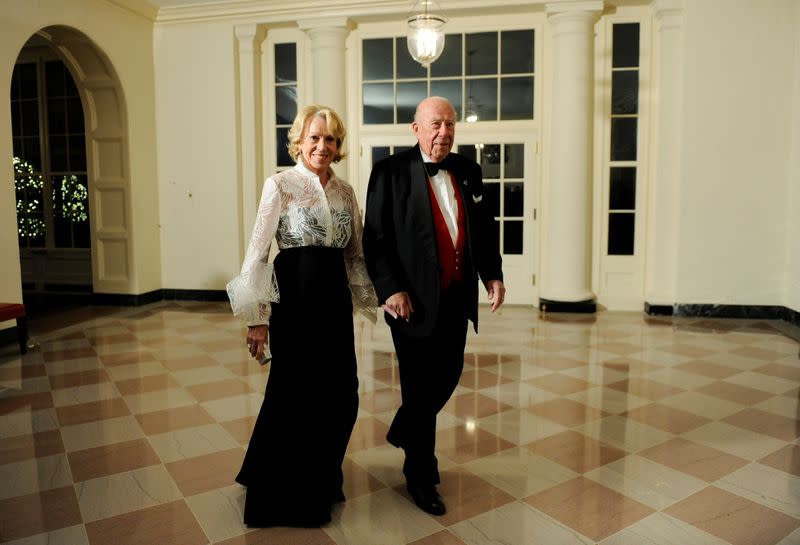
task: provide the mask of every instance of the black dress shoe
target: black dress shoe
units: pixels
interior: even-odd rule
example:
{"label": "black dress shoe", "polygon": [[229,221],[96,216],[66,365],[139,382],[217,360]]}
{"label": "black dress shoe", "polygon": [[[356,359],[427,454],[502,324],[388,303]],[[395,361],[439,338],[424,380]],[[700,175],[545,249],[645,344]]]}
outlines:
{"label": "black dress shoe", "polygon": [[426,512],[432,515],[439,516],[446,513],[446,508],[444,503],[437,491],[434,485],[420,485],[408,483],[407,489],[417,507]]}

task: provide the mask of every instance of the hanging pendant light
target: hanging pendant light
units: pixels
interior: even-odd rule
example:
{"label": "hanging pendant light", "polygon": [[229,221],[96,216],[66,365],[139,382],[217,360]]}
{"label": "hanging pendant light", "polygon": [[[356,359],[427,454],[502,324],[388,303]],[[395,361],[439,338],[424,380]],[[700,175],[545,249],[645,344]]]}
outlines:
{"label": "hanging pendant light", "polygon": [[411,10],[416,13],[418,5],[422,4],[422,12],[411,16],[407,19],[408,29],[407,45],[412,58],[427,68],[440,56],[444,48],[444,36],[443,27],[447,20],[444,16],[429,13],[428,9],[433,0],[418,0]]}

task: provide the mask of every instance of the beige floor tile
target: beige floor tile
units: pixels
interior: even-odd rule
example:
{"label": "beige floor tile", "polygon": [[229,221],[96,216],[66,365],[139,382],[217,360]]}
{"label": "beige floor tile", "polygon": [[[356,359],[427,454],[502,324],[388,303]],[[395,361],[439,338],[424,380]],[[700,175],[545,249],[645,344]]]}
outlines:
{"label": "beige floor tile", "polygon": [[68,360],[60,360],[44,362],[47,374],[51,376],[77,372],[101,369],[103,365],[98,357],[83,358]]}
{"label": "beige floor tile", "polygon": [[559,395],[566,395],[584,391],[592,385],[587,381],[559,373],[551,373],[532,379],[528,379],[526,382],[531,385],[553,393]]}
{"label": "beige floor tile", "polygon": [[[491,387],[497,386],[511,382],[511,379],[487,370],[481,369],[472,369],[463,373],[459,383],[463,387],[475,390],[480,390]],[[395,383],[399,388],[399,382]]]}
{"label": "beige floor tile", "polygon": [[106,367],[105,369],[111,379],[116,382],[163,374],[167,371],[160,362],[154,360],[139,363],[111,366]]}
{"label": "beige floor tile", "polygon": [[[788,365],[781,363],[768,363],[764,365],[753,369],[753,372],[764,374],[770,376],[777,377],[792,381],[796,383],[800,382],[800,369],[795,365]],[[796,358],[792,356],[792,363],[796,363]]]}
{"label": "beige floor tile", "polygon": [[632,453],[654,446],[670,439],[673,435],[669,433],[623,417],[615,415],[591,422],[574,430],[604,443]]}
{"label": "beige floor tile", "polygon": [[512,408],[511,406],[491,397],[486,396],[474,391],[453,395],[443,409],[443,411],[462,418],[469,419],[477,419],[506,411]]}
{"label": "beige floor tile", "polygon": [[146,350],[140,349],[130,351],[101,355],[99,359],[103,366],[108,367],[124,366],[149,363],[156,361],[152,353]]}
{"label": "beige floor tile", "polygon": [[651,379],[649,374],[647,378],[635,377],[630,379],[612,383],[605,386],[608,388],[631,394],[648,400],[655,401],[680,393],[685,390]]}
{"label": "beige floor tile", "polygon": [[195,404],[175,408],[137,414],[135,417],[146,435],[154,435],[187,428],[209,424],[215,422],[200,405]]}
{"label": "beige floor tile", "polygon": [[2,415],[0,418],[0,439],[4,439],[20,435],[25,435],[43,431],[47,431],[52,430],[58,427],[58,423],[55,410],[51,408],[27,411],[19,411],[9,414]]}
{"label": "beige floor tile", "polygon": [[567,396],[567,399],[578,402],[608,414],[619,414],[631,409],[651,403],[649,400],[621,391],[612,389],[602,386],[597,386]]}
{"label": "beige floor tile", "polygon": [[[383,444],[374,448],[356,451],[348,454],[347,457],[385,485],[391,487],[406,481],[402,473],[404,454],[403,450],[387,444]],[[440,470],[443,466],[440,460]]]}
{"label": "beige floor tile", "polygon": [[551,420],[567,427],[573,427],[608,416],[606,412],[569,399],[562,398],[558,398],[553,400],[534,405],[525,409],[534,414]]}
{"label": "beige floor tile", "polygon": [[68,457],[74,481],[78,482],[128,471],[162,463],[146,439],[137,439],[130,441],[126,441],[68,453]]}
{"label": "beige floor tile", "polygon": [[52,455],[64,452],[64,445],[62,441],[62,433],[57,429],[25,435],[20,435],[4,439],[0,444],[0,465],[27,460],[32,458]]}
{"label": "beige floor tile", "polygon": [[517,499],[521,499],[530,495],[574,478],[577,474],[563,466],[541,456],[534,454],[525,448],[518,447],[507,450],[466,463],[463,467]]}
{"label": "beige floor tile", "polygon": [[559,398],[556,394],[531,386],[525,383],[512,382],[506,384],[481,390],[481,394],[491,397],[514,407],[524,408],[534,405]]}
{"label": "beige floor tile", "polygon": [[714,486],[796,518],[800,518],[800,499],[796,493],[800,488],[800,477],[792,475],[788,476],[783,472],[776,469],[759,464],[750,464],[720,479]]}
{"label": "beige floor tile", "polygon": [[742,410],[742,405],[721,399],[717,397],[707,395],[694,391],[678,394],[662,401],[659,403],[676,409],[683,410],[713,420],[718,420]]}
{"label": "beige floor tile", "polygon": [[134,414],[139,414],[181,407],[198,403],[184,388],[169,388],[166,389],[124,396],[126,403]]}
{"label": "beige floor tile", "polygon": [[526,446],[530,451],[562,465],[578,473],[583,473],[624,457],[626,453],[622,450],[596,440],[574,431],[569,431],[536,441]]}
{"label": "beige floor tile", "polygon": [[718,381],[697,389],[699,392],[744,405],[754,405],[772,397],[772,393],[762,390],[732,383],[728,381]]}
{"label": "beige floor tile", "polygon": [[125,416],[116,418],[95,421],[61,427],[61,433],[65,447],[68,452],[87,449],[98,446],[111,444],[143,437],[142,430],[133,416]]}
{"label": "beige floor tile", "polygon": [[235,378],[235,374],[225,367],[221,366],[211,366],[172,372],[172,376],[184,387],[224,380]]}
{"label": "beige floor tile", "polygon": [[524,444],[565,431],[567,428],[548,419],[537,416],[523,409],[514,409],[480,418],[477,422],[477,427],[502,438],[516,445]]}
{"label": "beige floor tile", "polygon": [[204,545],[209,542],[184,500],[179,500],[123,514],[106,519],[87,523],[86,529],[91,545],[150,545],[159,544],[182,545]]}
{"label": "beige floor tile", "polygon": [[[685,390],[691,390],[696,389],[714,382],[716,379],[707,377],[682,370],[675,367],[670,367],[651,372],[646,375],[647,379],[655,381]],[[668,397],[662,397],[659,402],[670,398]]]}
{"label": "beige floor tile", "polygon": [[[80,482],[74,485],[84,522],[86,523],[120,515],[141,509],[181,499],[181,493],[162,464],[147,467]],[[92,541],[92,534],[87,525],[87,530]]]}
{"label": "beige floor tile", "polygon": [[595,542],[523,503],[514,502],[452,526],[450,530],[467,545],[589,545]]}
{"label": "beige floor tile", "polygon": [[243,381],[236,378],[232,378],[224,380],[187,386],[184,388],[199,402],[205,402],[240,395],[244,395],[252,392],[250,386]]}
{"label": "beige floor tile", "polygon": [[234,485],[191,496],[185,500],[207,537],[214,543],[246,533],[248,528],[243,524],[243,514],[246,489],[238,485]]}
{"label": "beige floor tile", "polygon": [[713,422],[683,434],[683,438],[708,446],[747,460],[754,461],[776,451],[786,445],[786,442],[721,422]]}
{"label": "beige floor tile", "polygon": [[214,545],[271,545],[275,544],[286,545],[337,545],[326,533],[324,529],[316,528],[312,529],[277,527],[275,528],[260,529],[218,542]]}
{"label": "beige floor tile", "polygon": [[343,465],[344,480],[343,493],[348,500],[386,488],[386,485],[351,459],[345,458]]}
{"label": "beige floor tile", "polygon": [[386,424],[375,418],[370,416],[366,416],[358,419],[355,424],[347,449],[348,454],[361,450],[368,449],[387,443],[385,438],[389,428]]}
{"label": "beige floor tile", "polygon": [[598,542],[651,514],[653,510],[643,504],[591,480],[582,477],[581,476],[526,498],[525,502],[569,527]]}
{"label": "beige floor tile", "polygon": [[61,361],[82,358],[93,357],[97,355],[94,349],[90,347],[82,347],[78,348],[61,349],[52,351],[42,351],[44,362],[57,361]]}
{"label": "beige floor tile", "polygon": [[395,410],[401,405],[401,394],[399,389],[391,388],[380,388],[376,390],[363,393],[359,395],[359,408],[364,411],[370,414],[377,414]]}
{"label": "beige floor tile", "polygon": [[794,518],[715,487],[709,487],[701,491],[667,509],[666,513],[695,526],[734,545],[762,544],[767,545],[776,543],[800,526],[800,521]]}
{"label": "beige floor tile", "polygon": [[680,409],[657,403],[636,408],[627,412],[626,416],[633,419],[648,425],[671,433],[678,434],[683,433],[701,426],[709,422],[709,419]]}
{"label": "beige floor tile", "polygon": [[52,389],[69,388],[79,386],[87,386],[109,381],[108,375],[104,369],[92,369],[90,370],[72,372],[56,375],[51,374],[49,377],[50,384]]}
{"label": "beige floor tile", "polygon": [[[173,353],[166,357],[162,356],[159,358],[162,364],[168,369],[173,372],[210,366],[216,366],[220,364],[209,356],[200,354],[194,355],[178,355],[180,350],[174,350]],[[156,353],[157,357],[160,354]]]}
{"label": "beige floor tile", "polygon": [[334,519],[325,532],[338,544],[366,544],[379,543],[383,545],[402,545],[443,530],[442,525],[433,518],[420,510],[408,500],[396,492],[388,488],[346,502],[343,509],[334,513]]}
{"label": "beige floor tile", "polygon": [[119,393],[114,384],[110,382],[100,382],[102,383],[53,390],[52,394],[53,398],[54,406],[59,407],[75,405],[110,399],[119,397]]}
{"label": "beige floor tile", "polygon": [[707,486],[705,481],[677,471],[642,457],[638,456],[628,456],[622,459],[603,466],[585,474],[586,477],[641,503],[656,510],[667,507]]}
{"label": "beige floor tile", "polygon": [[115,381],[118,390],[124,396],[134,394],[138,394],[179,387],[178,383],[170,374],[165,373],[157,375],[149,375]]}
{"label": "beige floor tile", "polygon": [[436,439],[436,452],[456,463],[461,464],[474,459],[496,453],[517,446],[498,436],[471,425],[455,426],[450,428],[437,430]]}
{"label": "beige floor tile", "polygon": [[64,454],[57,454],[49,456],[45,456],[8,464],[0,465],[0,499],[4,499],[31,494],[42,491],[69,486],[73,483],[69,464]]}
{"label": "beige floor tile", "polygon": [[221,424],[234,438],[240,445],[244,445],[248,444],[256,421],[256,417],[245,417],[245,418],[223,422]]}
{"label": "beige floor tile", "polygon": [[264,399],[263,394],[255,393],[244,395],[240,395],[218,400],[201,403],[202,407],[218,422],[237,419],[248,416],[257,416]]}
{"label": "beige floor tile", "polygon": [[561,371],[562,374],[583,380],[595,385],[606,385],[630,378],[627,373],[617,371],[613,369],[604,366],[605,360],[600,360],[583,367],[574,368]]}
{"label": "beige floor tile", "polygon": [[47,377],[42,376],[28,378],[22,379],[18,386],[12,389],[6,389],[0,392],[0,411],[3,411],[3,407],[6,402],[15,399],[28,395],[32,396],[39,394],[49,393],[50,385]]}
{"label": "beige floor tile", "polygon": [[765,391],[777,395],[782,394],[799,386],[797,381],[755,372],[744,372],[735,376],[727,378],[726,382]]}
{"label": "beige floor tile", "polygon": [[800,529],[799,529],[792,532],[784,538],[775,545],[795,545],[800,542]]}
{"label": "beige floor tile", "polygon": [[728,542],[719,539],[695,527],[662,513],[655,513],[602,541],[599,545],[640,545],[644,544],[653,545],[728,545]]}
{"label": "beige floor tile", "polygon": [[[476,475],[462,468],[454,468],[448,471],[441,471],[441,483],[438,487],[439,492],[448,508],[446,513],[436,519],[441,524],[448,526],[473,517],[514,501],[515,498]],[[396,491],[411,501],[404,485],[400,485]]]}
{"label": "beige floor tile", "polygon": [[702,360],[693,360],[688,362],[676,365],[674,368],[713,379],[724,379],[741,372],[741,370],[716,363]]}
{"label": "beige floor tile", "polygon": [[5,542],[5,545],[54,545],[58,544],[81,545],[89,545],[88,537],[83,524],[77,524],[77,525],[27,537],[16,540]]}
{"label": "beige floor tile", "polygon": [[447,529],[442,531],[412,542],[408,545],[466,545],[465,542],[460,539]]}
{"label": "beige floor tile", "polygon": [[[187,459],[181,460],[166,464],[167,469],[185,497],[228,486],[232,484],[241,467],[245,451],[237,446],[236,448]],[[213,472],[208,470],[214,468]]]}
{"label": "beige floor tile", "polygon": [[0,500],[0,527],[3,531],[0,539],[7,541],[19,539],[76,525],[82,521],[75,492],[72,486],[59,488],[7,499]]}
{"label": "beige floor tile", "polygon": [[239,447],[240,443],[233,438],[227,430],[217,423],[182,429],[160,434],[148,436],[150,443],[162,462],[167,463]]}
{"label": "beige floor tile", "polygon": [[796,420],[800,418],[800,400],[796,397],[776,396],[753,406],[753,408],[757,409]]}
{"label": "beige floor tile", "polygon": [[65,426],[130,415],[130,411],[121,396],[113,398],[81,404],[62,407],[58,407],[56,411],[60,425]]}

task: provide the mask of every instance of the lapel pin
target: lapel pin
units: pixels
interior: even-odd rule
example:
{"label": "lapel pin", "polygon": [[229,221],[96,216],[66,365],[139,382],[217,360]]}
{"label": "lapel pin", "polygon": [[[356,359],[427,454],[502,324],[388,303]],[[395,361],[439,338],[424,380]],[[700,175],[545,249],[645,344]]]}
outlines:
{"label": "lapel pin", "polygon": [[478,195],[478,196],[473,195],[473,199],[474,203],[478,203],[482,201],[482,195]]}

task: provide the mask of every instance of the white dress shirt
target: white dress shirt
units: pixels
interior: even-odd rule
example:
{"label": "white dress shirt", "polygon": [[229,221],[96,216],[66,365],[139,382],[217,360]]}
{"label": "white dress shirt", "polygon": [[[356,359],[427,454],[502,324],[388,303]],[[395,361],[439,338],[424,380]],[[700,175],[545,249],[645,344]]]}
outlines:
{"label": "white dress shirt", "polygon": [[[440,169],[435,176],[429,177],[439,206],[442,212],[454,246],[456,246],[458,237],[458,208],[450,172]],[[424,162],[433,162],[425,153],[420,150]]]}

